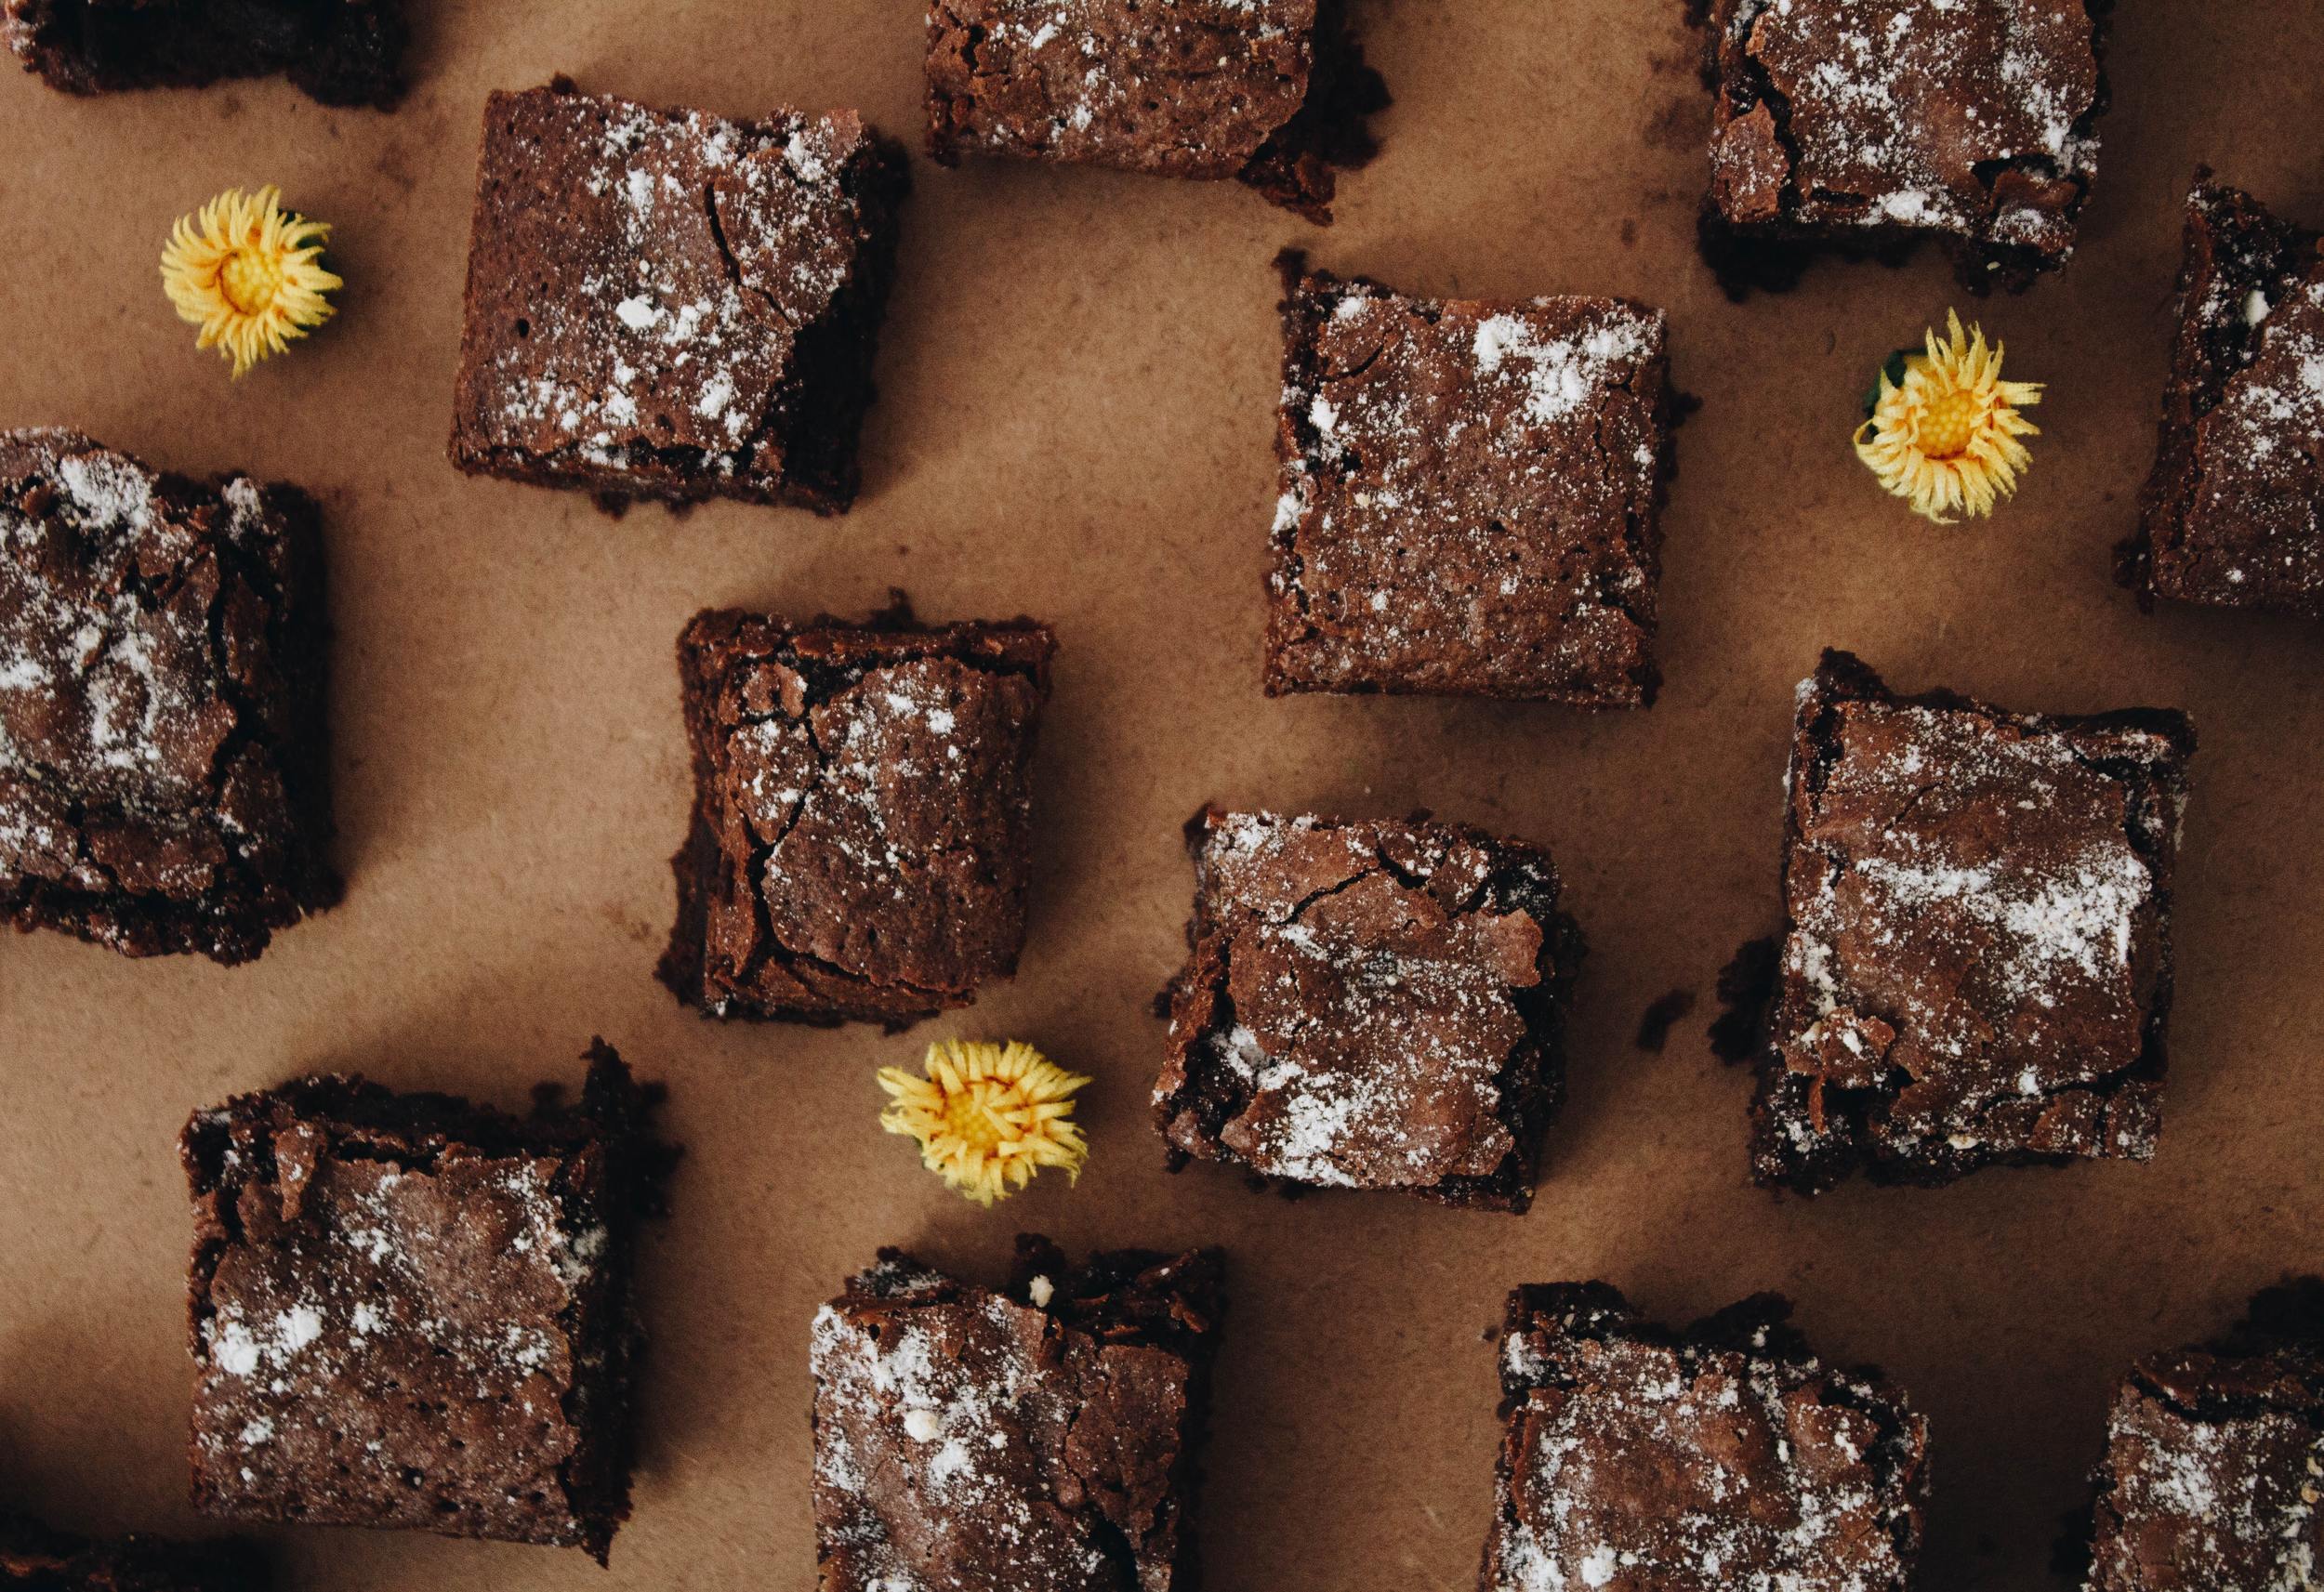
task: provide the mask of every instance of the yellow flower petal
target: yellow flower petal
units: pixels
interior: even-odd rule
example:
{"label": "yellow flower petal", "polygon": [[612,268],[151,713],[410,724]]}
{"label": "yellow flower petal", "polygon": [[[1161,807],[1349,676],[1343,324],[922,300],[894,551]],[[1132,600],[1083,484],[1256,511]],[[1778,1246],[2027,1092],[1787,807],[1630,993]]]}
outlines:
{"label": "yellow flower petal", "polygon": [[330,225],[282,211],[278,189],[270,184],[254,194],[230,189],[176,223],[160,262],[164,286],[181,319],[199,327],[197,349],[218,348],[237,379],[260,360],[281,352],[335,313],[324,295],[343,285],[342,279],[322,267],[320,259]]}
{"label": "yellow flower petal", "polygon": [[924,1078],[897,1068],[881,1069],[877,1081],[893,1101],[878,1119],[884,1131],[912,1137],[919,1143],[924,1165],[975,1203],[987,1206],[1026,1185],[1040,1166],[1062,1167],[1076,1183],[1089,1150],[1079,1128],[1070,1121],[1074,1095],[1091,1080],[1055,1067],[1028,1044],[948,1041],[931,1046],[923,1063]]}
{"label": "yellow flower petal", "polygon": [[2020,412],[2041,401],[2042,384],[2000,379],[2003,346],[1987,343],[1980,326],[1964,329],[1956,312],[1949,310],[1944,340],[1930,327],[1924,336],[1924,353],[1906,358],[1901,383],[1882,373],[1873,414],[1855,432],[1855,450],[1887,492],[1908,500],[1915,511],[1938,523],[1951,523],[1961,515],[1989,516],[2000,498],[2014,495],[2018,478],[2031,464],[2031,454],[2016,438],[2040,432]]}

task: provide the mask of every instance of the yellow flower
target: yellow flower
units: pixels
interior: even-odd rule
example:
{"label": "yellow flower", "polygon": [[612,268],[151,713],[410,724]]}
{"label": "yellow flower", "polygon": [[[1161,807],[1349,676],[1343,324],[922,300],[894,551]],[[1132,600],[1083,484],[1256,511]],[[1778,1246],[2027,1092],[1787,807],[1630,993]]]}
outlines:
{"label": "yellow flower", "polygon": [[196,348],[218,347],[238,378],[262,359],[280,352],[334,313],[323,296],[344,283],[319,262],[330,225],[282,211],[278,188],[269,185],[251,196],[235,188],[218,195],[194,215],[178,218],[161,257],[164,286],[182,320],[201,327]]}
{"label": "yellow flower", "polygon": [[2039,433],[2019,411],[2040,401],[2042,384],[2000,380],[2003,349],[1998,342],[1988,347],[1979,326],[1965,334],[1957,313],[1948,310],[1948,336],[1942,344],[1931,329],[1922,354],[1902,355],[1881,374],[1871,415],[1855,433],[1855,452],[1891,494],[1908,499],[1915,511],[1942,525],[1961,515],[1989,516],[1999,496],[2012,495],[2031,456],[2017,438]]}
{"label": "yellow flower", "polygon": [[1091,1080],[1062,1071],[1027,1044],[949,1041],[930,1046],[924,1063],[925,1078],[896,1068],[881,1069],[878,1082],[893,1099],[879,1122],[887,1132],[913,1137],[921,1145],[923,1164],[967,1197],[985,1207],[1023,1188],[1041,1166],[1062,1166],[1075,1182],[1087,1156],[1087,1142],[1071,1120],[1074,1094]]}

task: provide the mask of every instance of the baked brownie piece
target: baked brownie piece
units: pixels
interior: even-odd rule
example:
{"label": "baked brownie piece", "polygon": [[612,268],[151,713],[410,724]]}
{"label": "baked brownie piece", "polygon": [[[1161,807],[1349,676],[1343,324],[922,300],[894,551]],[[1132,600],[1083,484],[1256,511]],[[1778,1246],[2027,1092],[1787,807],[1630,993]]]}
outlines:
{"label": "baked brownie piece", "polygon": [[225,79],[282,73],[321,103],[390,109],[404,93],[401,61],[408,34],[401,0],[7,0],[0,16],[0,34],[27,68],[57,89],[81,95],[160,86],[200,86]]}
{"label": "baked brownie piece", "polygon": [[1389,102],[1381,79],[1366,66],[1337,0],[931,0],[927,68],[931,153],[942,164],[954,164],[964,151],[1087,164],[1173,177],[1240,180],[1316,223],[1329,223],[1337,170],[1361,165],[1377,151],[1365,119]]}
{"label": "baked brownie piece", "polygon": [[1501,1351],[1504,1433],[1498,1470],[1496,1514],[1484,1556],[1480,1592],[1537,1592],[1556,1586],[1625,1592],[1725,1592],[1725,1588],[1780,1587],[1789,1592],[1900,1592],[1911,1584],[1926,1493],[1926,1422],[1876,1370],[1827,1367],[1789,1322],[1789,1303],[1774,1295],[1756,1296],[1676,1333],[1640,1320],[1620,1293],[1600,1282],[1523,1287],[1511,1295]]}
{"label": "baked brownie piece", "polygon": [[2076,717],[2018,715],[1943,691],[1898,697],[1853,655],[1830,651],[1801,691],[1790,765],[1783,875],[1787,919],[1769,1035],[1759,1054],[1751,1166],[1760,1183],[1814,1192],[1862,1165],[1878,1180],[1942,1183],[1988,1164],[2150,1157],[2159,1127],[2172,980],[2169,914],[2173,863],[2195,735],[2183,714],[2149,708]]}
{"label": "baked brownie piece", "polygon": [[2318,232],[2280,221],[2245,192],[2212,183],[2201,170],[2188,202],[2178,315],[2156,467],[2145,491],[2140,531],[2119,552],[2117,574],[2150,607],[2155,597],[2324,617],[2324,251]]}
{"label": "baked brownie piece", "polygon": [[1412,299],[1370,282],[1309,271],[1293,253],[1283,257],[1287,352],[1278,439],[1283,487],[1274,523],[1265,687],[1270,694],[1306,691],[1422,692],[1553,700],[1593,708],[1647,704],[1659,679],[1651,659],[1659,553],[1657,513],[1670,444],[1664,314],[1613,298],[1548,297],[1504,303]]}
{"label": "baked brownie piece", "polygon": [[1206,1425],[1208,1375],[1222,1305],[1219,1251],[1103,1253],[1077,1269],[1043,1238],[1020,1237],[1015,1280],[1000,1294],[941,1275],[890,1249],[817,1314],[812,1332],[814,1480],[820,1592],[884,1592],[923,1586],[956,1592],[1188,1592],[1195,1584],[1196,1455]]}
{"label": "baked brownie piece", "polygon": [[2106,0],[1708,0],[1707,78],[1715,95],[1710,187],[1701,222],[1705,256],[1730,292],[1789,286],[1814,251],[1895,256],[1921,237],[1940,238],[1968,290],[2020,289],[2066,262],[2097,162],[2096,121],[2107,99],[2101,66]]}
{"label": "baked brownie piece", "polygon": [[873,345],[892,273],[898,206],[907,182],[901,155],[849,112],[812,116],[785,111],[748,124],[578,93],[562,78],[544,88],[489,97],[474,217],[451,457],[466,472],[594,491],[608,507],[640,497],[680,503],[721,496],[843,512],[857,492],[856,435],[870,400]]}
{"label": "baked brownie piece", "polygon": [[260,1592],[271,1583],[266,1561],[255,1546],[238,1542],[184,1543],[138,1535],[97,1543],[48,1530],[27,1519],[0,1512],[0,1588],[9,1592]]}
{"label": "baked brownie piece", "polygon": [[1012,973],[1023,941],[1031,833],[1028,768],[1055,643],[1050,629],[1030,620],[921,626],[900,598],[896,607],[858,625],[821,616],[803,625],[729,610],[700,612],[679,638],[679,662],[696,789],[690,835],[675,858],[679,916],[658,974],[680,999],[713,1016],[884,1022],[893,1028],[969,1002],[985,980]]}
{"label": "baked brownie piece", "polygon": [[318,509],[297,488],[233,476],[205,483],[154,471],[75,432],[49,429],[0,432],[0,914],[21,928],[55,928],[132,955],[196,951],[231,965],[257,957],[275,930],[337,901],[341,888],[324,854],[331,828],[324,723],[324,636]]}
{"label": "baked brownie piece", "polygon": [[425,1529],[459,1536],[585,1547],[601,1561],[628,1505],[632,1375],[641,1339],[630,1301],[633,1230],[639,1213],[655,1207],[665,1155],[651,1140],[648,1118],[660,1091],[635,1084],[615,1052],[593,1044],[578,1104],[561,1104],[547,1088],[526,1119],[443,1095],[394,1093],[356,1077],[311,1075],[194,1115],[180,1144],[196,1213],[189,1322],[197,1374],[191,1452],[196,1507],[224,1519]]}
{"label": "baked brownie piece", "polygon": [[1401,1191],[1451,1204],[1524,1211],[1530,1204],[1540,1138],[1563,1099],[1562,1006],[1582,953],[1578,931],[1558,908],[1559,878],[1546,851],[1460,826],[1414,820],[1351,821],[1210,810],[1197,814],[1187,829],[1197,877],[1187,964],[1168,991],[1169,1052],[1153,1097],[1156,1123],[1178,1165],[1190,1156],[1238,1165],[1280,1183]]}
{"label": "baked brownie piece", "polygon": [[2307,1586],[2324,1549],[2324,1522],[2316,1507],[2324,1475],[2324,1285],[2306,1279],[2261,1294],[2248,1321],[2224,1341],[2152,1355],[2135,1365],[2119,1388],[2109,1418],[2106,1454],[2098,1467],[2086,1592],[2199,1592]]}

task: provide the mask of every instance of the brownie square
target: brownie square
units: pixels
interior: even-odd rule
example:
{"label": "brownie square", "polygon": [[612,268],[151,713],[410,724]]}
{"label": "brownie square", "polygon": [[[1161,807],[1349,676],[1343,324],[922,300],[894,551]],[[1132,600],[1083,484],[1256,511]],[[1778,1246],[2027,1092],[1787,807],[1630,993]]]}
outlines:
{"label": "brownie square", "polygon": [[134,956],[195,951],[230,965],[257,957],[276,930],[337,901],[341,888],[324,853],[331,830],[324,715],[325,636],[318,509],[298,488],[233,475],[205,483],[154,471],[73,431],[43,429],[0,432],[0,914],[21,929],[56,928]]}
{"label": "brownie square", "polygon": [[963,151],[1091,164],[1172,177],[1239,180],[1315,222],[1329,223],[1338,170],[1362,164],[1376,151],[1364,120],[1388,103],[1383,84],[1364,63],[1337,0],[1187,0],[1161,6],[1134,0],[930,0],[926,68],[931,153],[941,164],[954,164]]}
{"label": "brownie square", "polygon": [[679,662],[696,789],[689,837],[675,858],[679,915],[658,975],[681,1000],[717,1017],[878,1021],[894,1028],[971,1001],[983,981],[1013,973],[1023,941],[1030,855],[1030,761],[1055,643],[1050,629],[1030,620],[925,626],[902,604],[860,624],[819,617],[803,625],[730,610],[700,612],[679,638]]}
{"label": "brownie square", "polygon": [[205,86],[224,79],[282,74],[322,104],[392,108],[405,90],[401,63],[408,34],[402,0],[7,0],[0,13],[0,34],[25,67],[57,89],[81,96],[148,87]]}
{"label": "brownie square", "polygon": [[1926,1422],[1876,1370],[1827,1366],[1789,1322],[1789,1304],[1775,1295],[1756,1296],[1676,1333],[1639,1319],[1621,1294],[1601,1282],[1523,1287],[1511,1295],[1501,1349],[1504,1434],[1498,1468],[1495,1512],[1479,1583],[1481,1592],[1606,1587],[1616,1592],[1724,1592],[1730,1588],[1782,1587],[1787,1592],[1904,1592],[1921,1543],[1926,1490]]}
{"label": "brownie square", "polygon": [[1703,251],[1730,292],[1789,286],[1815,251],[1895,256],[1920,239],[1939,238],[1970,292],[2022,288],[2068,257],[2099,152],[2095,123],[2107,103],[2102,64],[2106,0],[1707,0],[1707,78],[1715,95],[1710,188],[1703,213]]}
{"label": "brownie square", "polygon": [[2312,1277],[2265,1292],[2254,1299],[2251,1318],[2222,1341],[2155,1354],[2138,1362],[2119,1385],[2109,1416],[2106,1454],[2097,1467],[2086,1592],[2208,1592],[2308,1586],[2324,1547],[2324,1524],[2317,1506],[2324,1468],[2324,1285]]}
{"label": "brownie square", "polygon": [[466,472],[593,491],[607,507],[640,498],[683,503],[719,496],[843,512],[857,492],[856,438],[870,398],[873,343],[890,285],[905,173],[901,155],[849,112],[736,122],[580,93],[561,78],[544,88],[489,97],[473,223],[451,458]]}
{"label": "brownie square", "polygon": [[1195,1585],[1196,1458],[1206,1425],[1210,1365],[1223,1305],[1219,1251],[1102,1253],[1076,1269],[1046,1239],[1020,1237],[1015,1278],[1004,1293],[953,1280],[889,1249],[816,1316],[812,1331],[814,1475],[819,1592],[891,1592],[899,1587],[944,1587],[949,1592],[1092,1592],[1096,1587],[1188,1592]]}
{"label": "brownie square", "polygon": [[2178,712],[2139,708],[2089,717],[2023,716],[1943,691],[1899,697],[1853,655],[1829,651],[1800,694],[1789,774],[1783,874],[1787,919],[1768,1038],[1759,1052],[1751,1167],[1760,1183],[1815,1192],[1861,1166],[1880,1180],[1941,1184],[1988,1164],[2150,1157],[2159,1129],[2172,981],[2170,910],[2172,873],[2195,734]]}
{"label": "brownie square", "polygon": [[2317,232],[2278,219],[2247,193],[2211,182],[2205,170],[2189,196],[2171,371],[2165,388],[2157,464],[2145,490],[2140,531],[2120,551],[2117,572],[2150,607],[2155,598],[2324,617],[2324,240]]}
{"label": "brownie square", "polygon": [[1617,298],[1549,297],[1505,303],[1413,299],[1369,282],[1307,271],[1297,255],[1284,257],[1286,358],[1278,437],[1283,488],[1273,522],[1266,691],[1392,691],[1539,699],[1595,708],[1646,705],[1659,679],[1652,660],[1659,552],[1658,512],[1669,447],[1665,316]]}
{"label": "brownie square", "polygon": [[97,1542],[49,1530],[29,1519],[0,1511],[0,1588],[9,1592],[261,1592],[272,1583],[266,1560],[254,1546],[235,1541],[183,1543],[139,1534]]}
{"label": "brownie square", "polygon": [[601,1562],[628,1506],[632,1375],[642,1339],[630,1303],[634,1226],[656,1202],[665,1154],[651,1142],[648,1119],[660,1091],[635,1084],[616,1053],[593,1044],[580,1100],[564,1104],[547,1086],[525,1119],[445,1095],[396,1093],[353,1076],[309,1076],[194,1115],[180,1143],[196,1214],[189,1330],[197,1368],[191,1448],[194,1505],[207,1514],[231,1520],[424,1529],[452,1535],[586,1548]]}
{"label": "brownie square", "polygon": [[1198,814],[1187,829],[1197,877],[1188,963],[1168,990],[1169,1053],[1153,1096],[1155,1119],[1176,1165],[1192,1157],[1235,1164],[1275,1184],[1393,1190],[1449,1204],[1521,1212],[1530,1204],[1540,1138],[1563,1097],[1562,1010],[1583,950],[1578,929],[1558,908],[1559,879],[1546,851],[1468,828],[1416,819],[1363,822],[1211,810]]}

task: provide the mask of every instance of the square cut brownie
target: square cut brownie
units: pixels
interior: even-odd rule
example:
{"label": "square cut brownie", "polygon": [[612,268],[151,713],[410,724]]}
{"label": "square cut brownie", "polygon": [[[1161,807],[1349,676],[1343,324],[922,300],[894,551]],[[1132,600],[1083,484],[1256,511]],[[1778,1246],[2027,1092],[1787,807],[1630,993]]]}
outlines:
{"label": "square cut brownie", "polygon": [[399,1094],[352,1076],[311,1075],[194,1115],[181,1142],[196,1215],[190,1318],[196,1377],[191,1454],[196,1507],[231,1520],[423,1529],[460,1536],[586,1548],[601,1562],[628,1506],[632,1379],[641,1338],[631,1304],[632,1232],[640,1213],[656,1208],[667,1153],[651,1141],[649,1118],[660,1090],[635,1084],[616,1053],[594,1044],[581,1099],[563,1105],[547,1088],[526,1119],[439,1094]]}
{"label": "square cut brownie", "polygon": [[220,80],[282,73],[322,104],[391,108],[404,93],[402,60],[408,32],[402,0],[6,0],[0,14],[0,34],[24,65],[56,89],[80,95],[163,86],[202,86]]}
{"label": "square cut brownie", "polygon": [[2324,1516],[2317,1507],[2324,1481],[2324,1284],[2308,1277],[2260,1294],[2247,1321],[2223,1341],[2155,1354],[2138,1362],[2119,1387],[2109,1417],[2106,1454],[2097,1468],[2086,1592],[2209,1592],[2306,1587],[2324,1551]]}
{"label": "square cut brownie", "polygon": [[1030,855],[1030,761],[1055,644],[1050,629],[1030,620],[921,626],[899,597],[897,607],[860,624],[822,617],[801,624],[729,610],[701,612],[680,638],[679,661],[696,790],[689,837],[674,859],[680,911],[659,975],[680,998],[713,1016],[882,1022],[895,1028],[971,1001],[983,981],[1013,973],[1023,941]]}
{"label": "square cut brownie", "polygon": [[2277,218],[2246,192],[2212,183],[2204,170],[2188,200],[2174,341],[2155,468],[2146,488],[2140,531],[2119,552],[2118,573],[2149,607],[2156,597],[2219,606],[2266,609],[2324,619],[2324,237]]}
{"label": "square cut brownie", "polygon": [[1862,1166],[1879,1180],[1943,1183],[1988,1164],[2150,1157],[2159,1128],[2172,981],[2169,901],[2195,734],[2181,713],[2144,708],[2080,717],[2018,715],[1947,692],[1897,696],[1853,655],[1829,651],[1801,689],[1789,772],[1783,873],[1786,921],[1768,1037],[1759,1052],[1751,1166],[1760,1183],[1814,1192]]}
{"label": "square cut brownie", "polygon": [[736,122],[579,93],[562,78],[545,88],[489,97],[473,224],[451,456],[467,472],[595,492],[607,507],[639,498],[683,503],[719,496],[843,512],[857,492],[856,436],[870,399],[873,344],[892,273],[898,206],[906,183],[902,157],[850,112]]}
{"label": "square cut brownie", "polygon": [[1789,1322],[1789,1304],[1775,1295],[1756,1296],[1676,1333],[1641,1320],[1619,1293],[1602,1282],[1521,1287],[1509,1299],[1500,1365],[1505,1428],[1498,1469],[1495,1516],[1484,1555],[1480,1592],[1542,1592],[1548,1588],[1603,1588],[1606,1592],[1725,1592],[1729,1588],[1782,1588],[1786,1592],[1902,1592],[1911,1585],[1927,1491],[1927,1423],[1876,1370],[1827,1367]]}
{"label": "square cut brownie", "polygon": [[75,432],[49,429],[0,432],[0,914],[22,929],[56,928],[134,956],[195,951],[230,965],[257,957],[276,930],[337,901],[341,887],[324,854],[331,829],[325,721],[325,636],[318,509],[298,488],[233,476],[205,483],[154,471]]}
{"label": "square cut brownie", "polygon": [[2069,256],[2099,151],[2095,125],[2107,101],[2101,66],[2107,0],[1696,0],[1709,20],[1705,72],[1715,96],[1710,187],[1701,220],[1704,253],[1730,292],[1789,286],[1815,251],[1894,255],[1923,237],[1941,239],[1969,291],[2023,287]]}
{"label": "square cut brownie", "polygon": [[1191,1157],[1235,1164],[1279,1184],[1394,1190],[1450,1204],[1523,1212],[1530,1204],[1540,1139],[1563,1099],[1562,1008],[1583,951],[1578,929],[1558,908],[1559,880],[1546,851],[1467,828],[1425,820],[1347,821],[1205,810],[1188,827],[1197,876],[1188,963],[1168,991],[1169,1052],[1153,1097],[1155,1120],[1177,1164]]}
{"label": "square cut brownie", "polygon": [[265,1558],[253,1545],[232,1540],[201,1543],[178,1542],[139,1534],[96,1542],[48,1530],[32,1520],[0,1511],[0,1592],[261,1592],[272,1583]]}
{"label": "square cut brownie", "polygon": [[1101,1253],[1077,1269],[1043,1238],[1020,1237],[1015,1278],[1004,1293],[952,1280],[889,1249],[816,1316],[812,1331],[814,1470],[812,1485],[820,1592],[882,1592],[925,1587],[958,1592],[1190,1592],[1195,1584],[1196,1458],[1206,1428],[1209,1374],[1223,1302],[1219,1251]]}
{"label": "square cut brownie", "polygon": [[1318,224],[1330,221],[1337,170],[1362,165],[1376,151],[1365,120],[1388,103],[1384,85],[1363,62],[1338,0],[930,0],[926,63],[931,153],[950,165],[963,151],[1085,164],[1179,178],[1239,180]]}
{"label": "square cut brownie", "polygon": [[1278,440],[1283,485],[1273,525],[1265,685],[1267,692],[1421,692],[1556,701],[1591,708],[1646,705],[1659,679],[1652,661],[1659,553],[1658,508],[1667,467],[1670,426],[1664,314],[1614,298],[1549,297],[1502,303],[1413,299],[1369,282],[1308,272],[1296,254],[1284,256],[1286,357]]}

